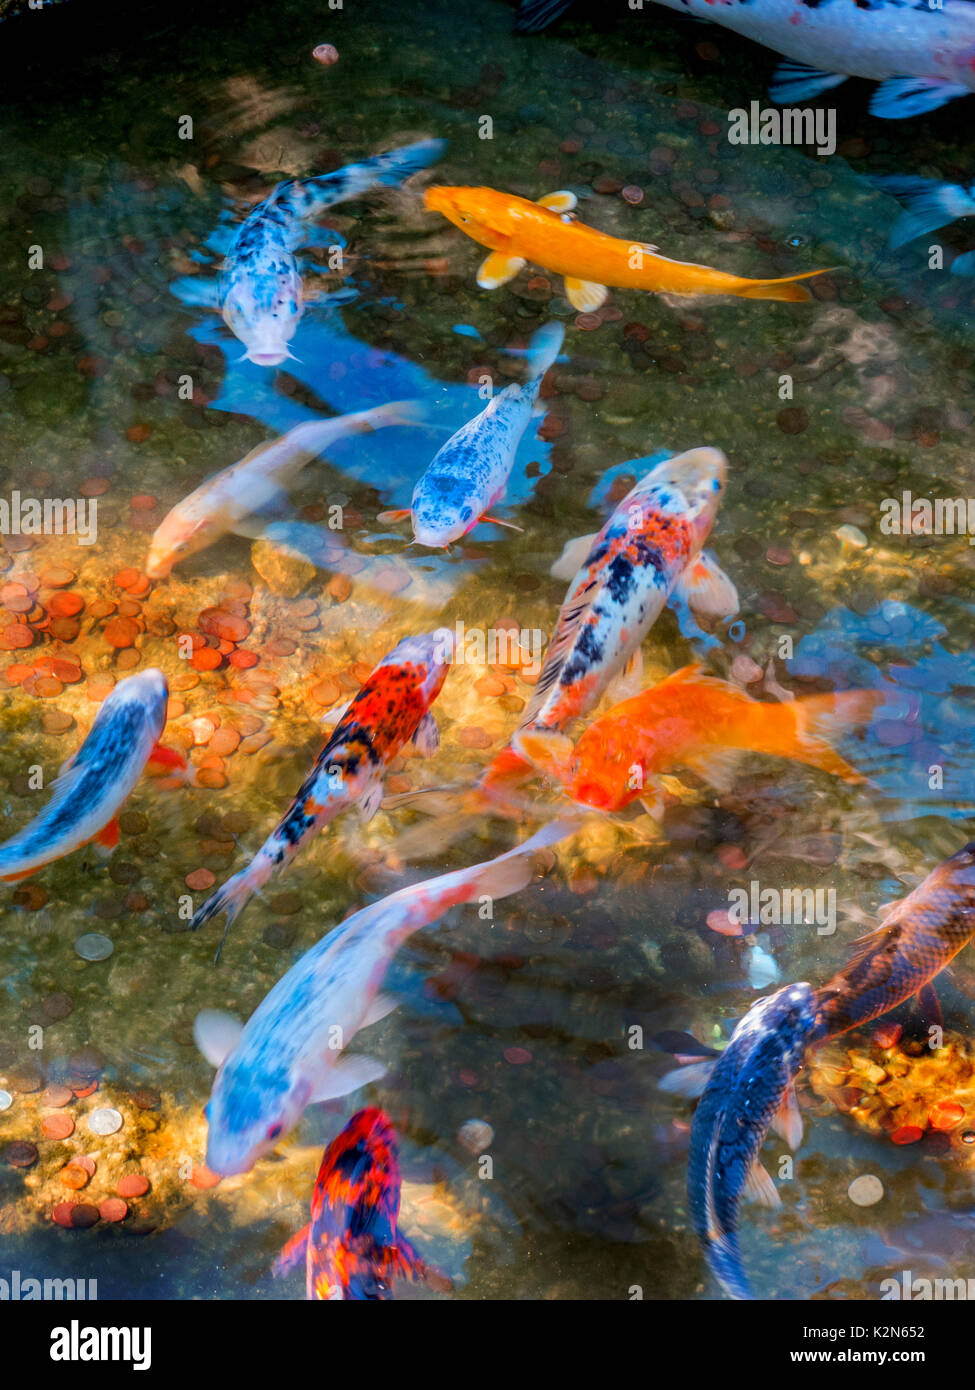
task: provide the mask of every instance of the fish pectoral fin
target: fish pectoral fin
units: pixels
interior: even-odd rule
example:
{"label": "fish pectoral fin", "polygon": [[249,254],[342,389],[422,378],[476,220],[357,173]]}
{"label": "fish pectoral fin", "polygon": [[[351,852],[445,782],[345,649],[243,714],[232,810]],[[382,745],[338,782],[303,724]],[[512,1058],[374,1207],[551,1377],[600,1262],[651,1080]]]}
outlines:
{"label": "fish pectoral fin", "polygon": [[376,521],[382,524],[387,524],[398,523],[411,517],[411,509],[394,509],[383,511],[377,515]]}
{"label": "fish pectoral fin", "polygon": [[397,1228],[395,1234],[395,1248],[390,1251],[390,1264],[392,1272],[415,1282],[425,1282],[433,1291],[447,1293],[455,1287],[452,1281],[440,1271],[426,1263],[403,1233]]}
{"label": "fish pectoral fin", "polygon": [[569,582],[574,579],[590,551],[598,533],[591,533],[571,540],[565,543],[562,553],[550,568],[550,574],[554,578]]}
{"label": "fish pectoral fin", "polygon": [[341,720],[348,709],[352,702],[351,699],[340,703],[331,707],[320,715],[320,722],[324,724],[328,727],[335,727]]}
{"label": "fish pectoral fin", "polygon": [[756,1160],[749,1170],[745,1180],[744,1189],[744,1194],[747,1199],[771,1209],[781,1206],[781,1199],[773,1181],[767,1170]]}
{"label": "fish pectoral fin", "polygon": [[310,1225],[306,1225],[302,1230],[297,1233],[284,1245],[272,1266],[272,1274],[276,1277],[281,1277],[288,1273],[305,1260],[307,1251],[307,1244],[310,1233]]}
{"label": "fish pectoral fin", "polygon": [[659,823],[664,818],[665,806],[662,795],[658,793],[645,792],[643,796],[638,798],[643,809],[655,822]]}
{"label": "fish pectoral fin", "polygon": [[212,1010],[203,1010],[196,1016],[193,1026],[194,1039],[202,1055],[215,1067],[220,1067],[226,1058],[236,1047],[243,1032],[243,1023],[234,1016],[224,1011]]}
{"label": "fish pectoral fin", "polygon": [[723,618],[732,617],[739,612],[739,598],[735,584],[720,567],[711,551],[703,551],[682,572],[668,601],[674,606],[684,602],[698,617]]}
{"label": "fish pectoral fin", "polygon": [[524,258],[507,254],[503,252],[492,252],[482,263],[477,271],[476,282],[481,288],[488,289],[498,288],[513,279],[528,264]]}
{"label": "fish pectoral fin", "polygon": [[609,294],[608,288],[604,285],[571,277],[565,277],[564,281],[566,296],[573,307],[581,312],[592,312],[604,304]]}
{"label": "fish pectoral fin", "polygon": [[391,995],[380,992],[374,997],[364,1018],[361,1026],[366,1027],[378,1022],[395,1010],[399,1005],[399,1000]]}
{"label": "fish pectoral fin", "polygon": [[331,1065],[327,1066],[313,1087],[309,1097],[309,1103],[319,1103],[349,1094],[383,1077],[387,1070],[386,1066],[376,1059],[362,1055],[344,1055]]}
{"label": "fish pectoral fin", "polygon": [[628,661],[624,669],[613,678],[607,690],[607,695],[613,706],[640,693],[643,685],[644,666],[642,649],[637,648]]}
{"label": "fish pectoral fin", "polygon": [[170,293],[185,305],[203,307],[214,310],[220,308],[222,299],[220,281],[215,279],[207,279],[202,276],[190,275],[177,278],[170,283]]}
{"label": "fish pectoral fin", "polygon": [[939,1000],[933,984],[929,982],[919,989],[915,997],[922,1020],[925,1026],[929,1027],[933,1025],[939,1027],[943,1027],[943,1016]]}
{"label": "fish pectoral fin", "polygon": [[495,524],[508,529],[523,533],[524,528],[486,513],[479,518],[480,522],[487,522]]}
{"label": "fish pectoral fin", "polygon": [[119,821],[117,815],[111,818],[93,838],[92,841],[103,854],[110,854],[116,847],[119,841],[120,835]]}
{"label": "fish pectoral fin", "polygon": [[560,190],[545,195],[537,200],[537,205],[559,213],[570,212],[575,209],[578,203],[578,197],[569,190]]}
{"label": "fish pectoral fin", "polygon": [[801,1142],[803,1131],[803,1122],[796,1095],[795,1084],[791,1083],[787,1088],[781,1104],[771,1123],[771,1128],[795,1151]]}
{"label": "fish pectoral fin", "polygon": [[431,713],[427,712],[421,719],[413,735],[412,742],[418,754],[428,757],[433,755],[437,752],[440,742],[439,726]]}
{"label": "fish pectoral fin", "polygon": [[882,82],[870,101],[870,113],[876,117],[891,119],[900,119],[928,113],[941,107],[956,98],[972,95],[969,89],[961,85],[932,78],[912,77],[895,77]]}
{"label": "fish pectoral fin", "polygon": [[515,733],[512,742],[516,752],[530,763],[535,769],[558,783],[563,781],[573,754],[573,743],[567,736],[552,730],[527,729]]}
{"label": "fish pectoral fin", "polygon": [[769,95],[776,104],[788,105],[794,102],[814,98],[824,92],[841,84],[847,80],[847,75],[827,72],[803,63],[788,61],[778,65],[769,88]]}
{"label": "fish pectoral fin", "polygon": [[362,822],[366,823],[372,819],[378,811],[382,803],[384,792],[382,776],[376,776],[364,789],[358,799],[358,806]]}
{"label": "fish pectoral fin", "polygon": [[667,1093],[691,1099],[699,1098],[708,1086],[718,1058],[709,1058],[703,1061],[691,1063],[670,1071],[663,1076],[659,1083],[659,1089]]}
{"label": "fish pectoral fin", "polygon": [[681,759],[685,766],[694,772],[718,793],[727,793],[732,789],[738,764],[742,755],[741,750],[732,749],[708,748],[695,753],[686,754]]}

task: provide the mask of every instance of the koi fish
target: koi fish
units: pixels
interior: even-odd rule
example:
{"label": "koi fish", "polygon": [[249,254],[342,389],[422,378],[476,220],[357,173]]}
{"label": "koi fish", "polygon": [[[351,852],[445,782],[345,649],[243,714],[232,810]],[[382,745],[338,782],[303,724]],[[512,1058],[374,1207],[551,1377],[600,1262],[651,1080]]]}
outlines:
{"label": "koi fish", "polygon": [[[901,118],[926,113],[975,90],[975,15],[968,0],[940,0],[938,6],[904,0],[770,0],[717,0],[656,0],[661,4],[689,18],[711,20],[792,59],[779,67],[770,90],[773,101],[787,104],[812,99],[855,76],[882,83],[869,104],[872,115],[887,118]],[[542,29],[570,6],[573,0],[520,0],[517,29]]]}
{"label": "koi fish", "polygon": [[[659,463],[628,492],[598,533],[570,543],[559,562],[559,574],[574,574],[536,684],[518,731],[560,730],[595,706],[617,673],[630,663],[638,664],[641,642],[671,598],[687,603],[703,616],[730,616],[738,610],[736,588],[703,546],[710,532],[723,492],[728,461],[718,449],[700,447]],[[499,754],[480,781],[487,795],[502,791],[526,773],[529,763],[510,747]]]}
{"label": "koi fish", "polygon": [[245,1025],[227,1014],[208,1010],[197,1016],[193,1031],[200,1050],[218,1069],[207,1108],[209,1126],[206,1164],[223,1176],[247,1171],[295,1126],[307,1105],[350,1093],[386,1074],[384,1065],[375,1059],[344,1052],[359,1030],[381,1020],[397,1003],[380,992],[383,978],[399,946],[413,933],[443,915],[452,906],[486,896],[497,899],[519,891],[532,879],[532,854],[572,833],[574,822],[552,822],[522,844],[495,859],[408,886],[348,917],[305,953],[268,994]]}
{"label": "koi fish", "polygon": [[369,433],[388,426],[420,424],[423,417],[420,404],[403,401],[331,419],[303,422],[276,440],[259,445],[239,461],[208,479],[170,510],[152,537],[145,572],[151,580],[167,577],[176,563],[210,546],[228,532],[238,529],[245,518],[274,505],[308,463],[323,453],[335,441],[351,435]]}
{"label": "koi fish", "polygon": [[395,185],[437,160],[445,148],[444,140],[428,139],[318,177],[281,184],[248,214],[234,236],[217,286],[202,285],[191,277],[177,282],[172,290],[184,299],[218,306],[229,329],[247,347],[243,357],[260,366],[274,366],[293,356],[289,346],[303,314],[303,285],[294,251],[308,239],[309,225],[332,205],[381,185]]}
{"label": "koi fish", "polygon": [[439,746],[439,730],[430,710],[445,681],[452,653],[453,633],[443,627],[431,633],[404,638],[375,668],[343,713],[288,810],[245,869],[233,876],[195,912],[189,927],[194,931],[219,912],[226,912],[226,926],[217,955],[235,918],[271,876],[286,867],[304,844],[344,810],[357,805],[364,823],[374,816],[382,802],[384,770],[411,739],[418,752],[429,757]]}
{"label": "koi fish", "polygon": [[495,396],[480,414],[465,424],[443,445],[415,486],[410,509],[385,511],[376,518],[382,523],[395,522],[411,517],[415,542],[429,547],[445,548],[484,520],[510,528],[511,524],[488,514],[488,510],[503,497],[519,443],[532,416],[544,374],[556,359],[565,334],[561,324],[550,322],[533,335],[527,354],[533,377],[524,385],[511,384]]}
{"label": "koi fish", "polygon": [[795,1099],[794,1082],[803,1065],[805,1050],[816,1025],[816,999],[810,984],[798,982],[756,1002],[736,1027],[729,1043],[716,1062],[692,1121],[687,1183],[687,1191],[693,1224],[711,1270],[731,1298],[751,1299],[737,1238],[739,1210],[744,1194],[771,1208],[781,1204],[774,1182],[757,1158],[773,1121],[793,1148],[801,1142],[802,1122]]}
{"label": "koi fish", "polygon": [[[733,684],[704,674],[698,664],[677,671],[661,682],[614,707],[585,730],[574,748],[567,736],[550,730],[530,729],[514,735],[515,750],[558,783],[576,802],[605,811],[618,811],[637,799],[647,800],[647,785],[679,765],[693,770],[718,789],[728,787],[737,756],[746,751],[791,758],[856,783],[866,780],[832,747],[830,740],[847,730],[869,722],[874,710],[888,697],[880,690],[854,690],[773,703],[757,701]],[[652,800],[647,809],[658,812]]]}
{"label": "koi fish", "polygon": [[882,925],[859,940],[854,956],[817,992],[821,1023],[815,1039],[817,1043],[869,1022],[917,994],[921,1009],[939,1024],[942,1016],[931,981],[975,936],[975,841],[938,865],[912,892],[887,908]]}
{"label": "koi fish", "polygon": [[732,295],[742,298],[797,302],[810,300],[810,292],[797,282],[826,272],[820,269],[773,279],[750,279],[694,263],[682,262],[663,257],[655,245],[613,237],[572,218],[578,199],[569,191],[554,192],[535,202],[490,188],[433,186],[424,193],[425,206],[440,213],[478,243],[492,251],[477,271],[477,284],[491,290],[511,281],[529,261],[563,277],[566,296],[574,309],[592,313],[607,300],[609,286],[680,295]]}
{"label": "koi fish", "polygon": [[309,1300],[389,1300],[395,1277],[431,1282],[442,1289],[450,1283],[428,1268],[398,1227],[401,1186],[396,1135],[388,1116],[375,1107],[358,1111],[325,1151],[314,1188],[310,1222],[287,1243],[272,1268],[278,1278],[304,1262],[306,1274],[306,1295]]}
{"label": "koi fish", "polygon": [[[34,820],[0,846],[0,881],[11,882],[28,876],[93,840],[106,850],[114,849],[119,837],[117,814],[151,760],[166,722],[168,688],[165,675],[159,669],[149,669],[120,681],[101,705],[85,740],[63,769],[53,785],[53,796]],[[169,765],[173,760],[172,750],[158,749],[158,762]]]}
{"label": "koi fish", "polygon": [[[901,202],[905,210],[893,225],[887,242],[891,249],[897,249],[958,219],[975,216],[975,185],[965,186],[910,176],[887,175],[872,177],[871,182]],[[975,274],[975,253],[969,252],[954,257],[949,268],[952,273],[967,276]]]}

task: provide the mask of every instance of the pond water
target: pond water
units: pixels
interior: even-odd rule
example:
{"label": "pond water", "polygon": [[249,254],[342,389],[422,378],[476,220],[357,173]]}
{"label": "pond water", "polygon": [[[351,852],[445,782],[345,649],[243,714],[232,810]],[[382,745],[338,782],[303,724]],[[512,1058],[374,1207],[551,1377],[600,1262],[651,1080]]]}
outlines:
{"label": "pond water", "polygon": [[[322,1148],[362,1104],[381,1104],[400,1135],[404,1229],[464,1298],[720,1298],[690,1225],[685,1192],[690,1104],[658,1089],[674,1059],[652,1040],[675,1030],[720,1043],[771,980],[825,982],[888,903],[966,842],[972,783],[971,575],[969,536],[883,532],[885,498],[967,498],[971,489],[974,282],[929,265],[928,238],[891,253],[886,241],[900,208],[866,176],[891,173],[971,180],[963,105],[900,123],[870,118],[863,82],[836,91],[837,152],[727,141],[728,111],[765,98],[775,54],[659,9],[616,15],[581,7],[544,35],[517,35],[503,0],[350,1],[333,12],[295,0],[116,9],[76,1],[0,25],[5,81],[0,148],[0,498],[97,500],[97,535],[5,535],[0,561],[0,784],[9,834],[32,819],[114,683],[148,666],[165,671],[171,696],[164,742],[185,752],[196,777],[142,778],[126,803],[111,859],[87,847],[4,889],[0,1002],[0,1145],[35,1144],[29,1167],[0,1159],[0,1225],[5,1267],[97,1279],[101,1297],[301,1298],[301,1278],[272,1279],[274,1254],[305,1221]],[[728,455],[728,483],[709,544],[740,593],[738,620],[680,621],[666,610],[643,643],[647,684],[697,659],[764,700],[893,678],[899,691],[847,754],[873,781],[856,787],[792,761],[750,756],[721,794],[682,774],[660,824],[640,813],[591,817],[487,923],[461,907],[403,945],[386,984],[401,1005],[359,1041],[389,1069],[374,1086],[319,1107],[252,1173],[208,1186],[204,1108],[214,1072],[193,1045],[193,1019],[205,1007],[248,1016],[299,955],[350,912],[406,883],[499,854],[549,817],[558,799],[537,782],[523,825],[487,811],[459,820],[436,799],[387,805],[365,825],[352,812],[329,827],[247,908],[215,965],[216,926],[189,934],[182,905],[243,866],[287,807],[323,743],[322,714],[347,699],[400,637],[440,626],[552,632],[566,585],[549,572],[568,540],[594,531],[650,462],[702,444]],[[806,1132],[778,1211],[746,1210],[741,1243],[757,1296],[874,1298],[889,1273],[967,1277],[973,1158],[964,1144],[891,1144],[801,1080]],[[587,225],[660,246],[663,255],[763,278],[828,268],[805,303],[672,297],[619,288],[593,313],[571,308],[560,278],[534,265],[490,293],[475,284],[484,251],[422,203],[429,182],[497,188],[532,199],[569,187]],[[350,294],[309,305],[281,367],[258,367],[186,282],[212,283],[231,227],[273,187],[431,136],[448,143],[433,171],[328,208],[305,283]],[[483,408],[482,382],[523,379],[527,338],[552,319],[567,331],[496,514],[521,530],[482,523],[446,553],[406,547],[410,528],[376,520],[383,510],[409,507],[412,485],[449,434]],[[231,533],[154,582],[144,578],[149,539],[167,512],[209,476],[301,422],[399,399],[423,401],[427,423],[343,440],[302,471],[272,522],[292,547]],[[510,737],[533,690],[532,672],[473,660],[455,665],[434,708],[442,738],[434,759],[398,758],[385,789],[471,785]],[[833,893],[835,931],[811,923],[758,925],[759,978],[754,939],[717,933],[706,921],[750,884]],[[178,640],[228,602],[257,661],[194,667]],[[293,546],[338,507],[346,544],[369,563],[345,575],[302,562]],[[51,1215],[67,1199],[99,1207],[127,1174],[150,1180],[123,1220],[67,1231]],[[938,985],[946,1023],[962,1048],[970,1030],[975,968],[963,953]],[[456,1136],[471,1118],[492,1126],[488,1171]],[[90,1155],[97,1172],[75,1196],[61,1177],[71,1156]],[[859,1208],[847,1191],[860,1174],[880,1177],[884,1200]],[[124,1117],[117,1134],[93,1136],[85,1115],[107,1105]],[[964,221],[940,233],[949,258],[975,244]],[[75,942],[93,931],[110,938],[111,955],[86,961]],[[43,1138],[51,1114],[72,1116],[72,1135]],[[326,41],[340,53],[329,66],[311,56]],[[403,1283],[399,1298],[445,1296]]]}

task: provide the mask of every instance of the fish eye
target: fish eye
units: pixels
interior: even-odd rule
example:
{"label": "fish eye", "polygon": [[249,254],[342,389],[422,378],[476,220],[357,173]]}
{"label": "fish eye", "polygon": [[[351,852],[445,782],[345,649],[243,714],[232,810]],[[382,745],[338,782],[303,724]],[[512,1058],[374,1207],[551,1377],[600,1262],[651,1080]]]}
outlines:
{"label": "fish eye", "polygon": [[793,248],[797,248],[806,244],[807,239],[799,235],[795,235],[786,239],[785,245]]}
{"label": "fish eye", "polygon": [[283,1126],[279,1123],[271,1125],[267,1132],[267,1140],[272,1142],[279,1138],[282,1132]]}

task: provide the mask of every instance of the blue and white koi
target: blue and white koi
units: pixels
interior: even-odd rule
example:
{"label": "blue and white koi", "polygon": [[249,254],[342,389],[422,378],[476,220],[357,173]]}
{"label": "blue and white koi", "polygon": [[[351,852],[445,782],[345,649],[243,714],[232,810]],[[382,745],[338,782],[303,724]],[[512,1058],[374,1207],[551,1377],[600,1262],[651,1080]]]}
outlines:
{"label": "blue and white koi", "polygon": [[692,1122],[687,1187],[692,1222],[712,1271],[730,1297],[748,1300],[752,1295],[743,1267],[737,1236],[740,1205],[744,1194],[771,1208],[781,1204],[774,1182],[757,1157],[773,1123],[794,1150],[802,1140],[802,1122],[795,1097],[794,1082],[803,1065],[806,1046],[816,1030],[818,996],[807,983],[796,983],[758,1001],[737,1025],[728,1046],[714,1063],[700,1064],[713,1068]]}
{"label": "blue and white koi", "polygon": [[553,322],[539,329],[531,339],[527,355],[533,377],[525,385],[511,384],[498,393],[478,416],[466,423],[442,446],[414,487],[411,508],[382,512],[377,519],[385,524],[411,518],[415,542],[429,547],[444,548],[484,520],[508,527],[512,524],[489,515],[489,509],[504,496],[519,443],[533,415],[543,376],[556,359],[564,337],[563,325]]}
{"label": "blue and white koi", "polygon": [[[118,841],[117,814],[152,758],[166,722],[168,687],[164,674],[157,669],[149,669],[119,682],[102,704],[87,736],[53,785],[53,796],[36,818],[0,847],[0,880],[9,882],[24,878],[94,840],[110,850]],[[160,750],[162,762],[169,762],[165,750]]]}
{"label": "blue and white koi", "polygon": [[247,347],[243,357],[260,366],[274,366],[293,356],[289,346],[300,321],[304,308],[303,284],[294,251],[308,240],[309,225],[329,207],[379,186],[397,184],[438,159],[446,147],[443,141],[430,138],[321,176],[281,184],[250,212],[234,236],[218,284],[212,289],[191,279],[178,281],[172,290],[187,301],[208,302],[219,308],[229,329]]}
{"label": "blue and white koi", "polygon": [[430,710],[445,681],[453,651],[453,633],[446,627],[430,633],[405,638],[379,663],[346,708],[285,815],[245,869],[233,876],[197,910],[189,925],[194,931],[219,912],[226,912],[226,926],[217,955],[235,918],[271,876],[286,867],[304,844],[343,811],[357,805],[364,822],[372,819],[382,802],[384,771],[410,739],[421,753],[431,755],[439,745],[439,731]]}
{"label": "blue and white koi", "polygon": [[576,828],[575,821],[552,822],[522,844],[492,860],[408,886],[350,916],[303,955],[269,993],[245,1025],[227,1014],[208,1010],[197,1016],[193,1031],[200,1050],[218,1068],[207,1110],[208,1126],[207,1167],[223,1176],[246,1172],[296,1125],[307,1105],[351,1093],[386,1074],[382,1062],[366,1056],[349,1056],[345,1050],[359,1030],[381,1020],[397,1005],[379,990],[397,949],[410,935],[443,915],[450,907],[486,896],[496,901],[525,887],[533,876],[532,853],[559,841]]}
{"label": "blue and white koi", "polygon": [[[871,101],[871,113],[878,117],[903,118],[927,112],[975,91],[975,7],[967,0],[943,0],[928,5],[927,0],[655,0],[686,17],[712,21],[791,59],[778,68],[771,90],[772,99],[785,105],[811,99],[855,76],[882,83]],[[517,27],[523,31],[543,28],[569,7],[573,0],[520,0]]]}
{"label": "blue and white koi", "polygon": [[162,521],[151,540],[145,571],[150,580],[167,577],[175,564],[211,545],[230,531],[239,530],[246,518],[275,504],[305,466],[341,438],[390,426],[419,424],[424,418],[419,404],[409,402],[391,402],[377,408],[325,420],[305,421],[274,441],[261,444],[237,462],[208,479],[175,506]]}

